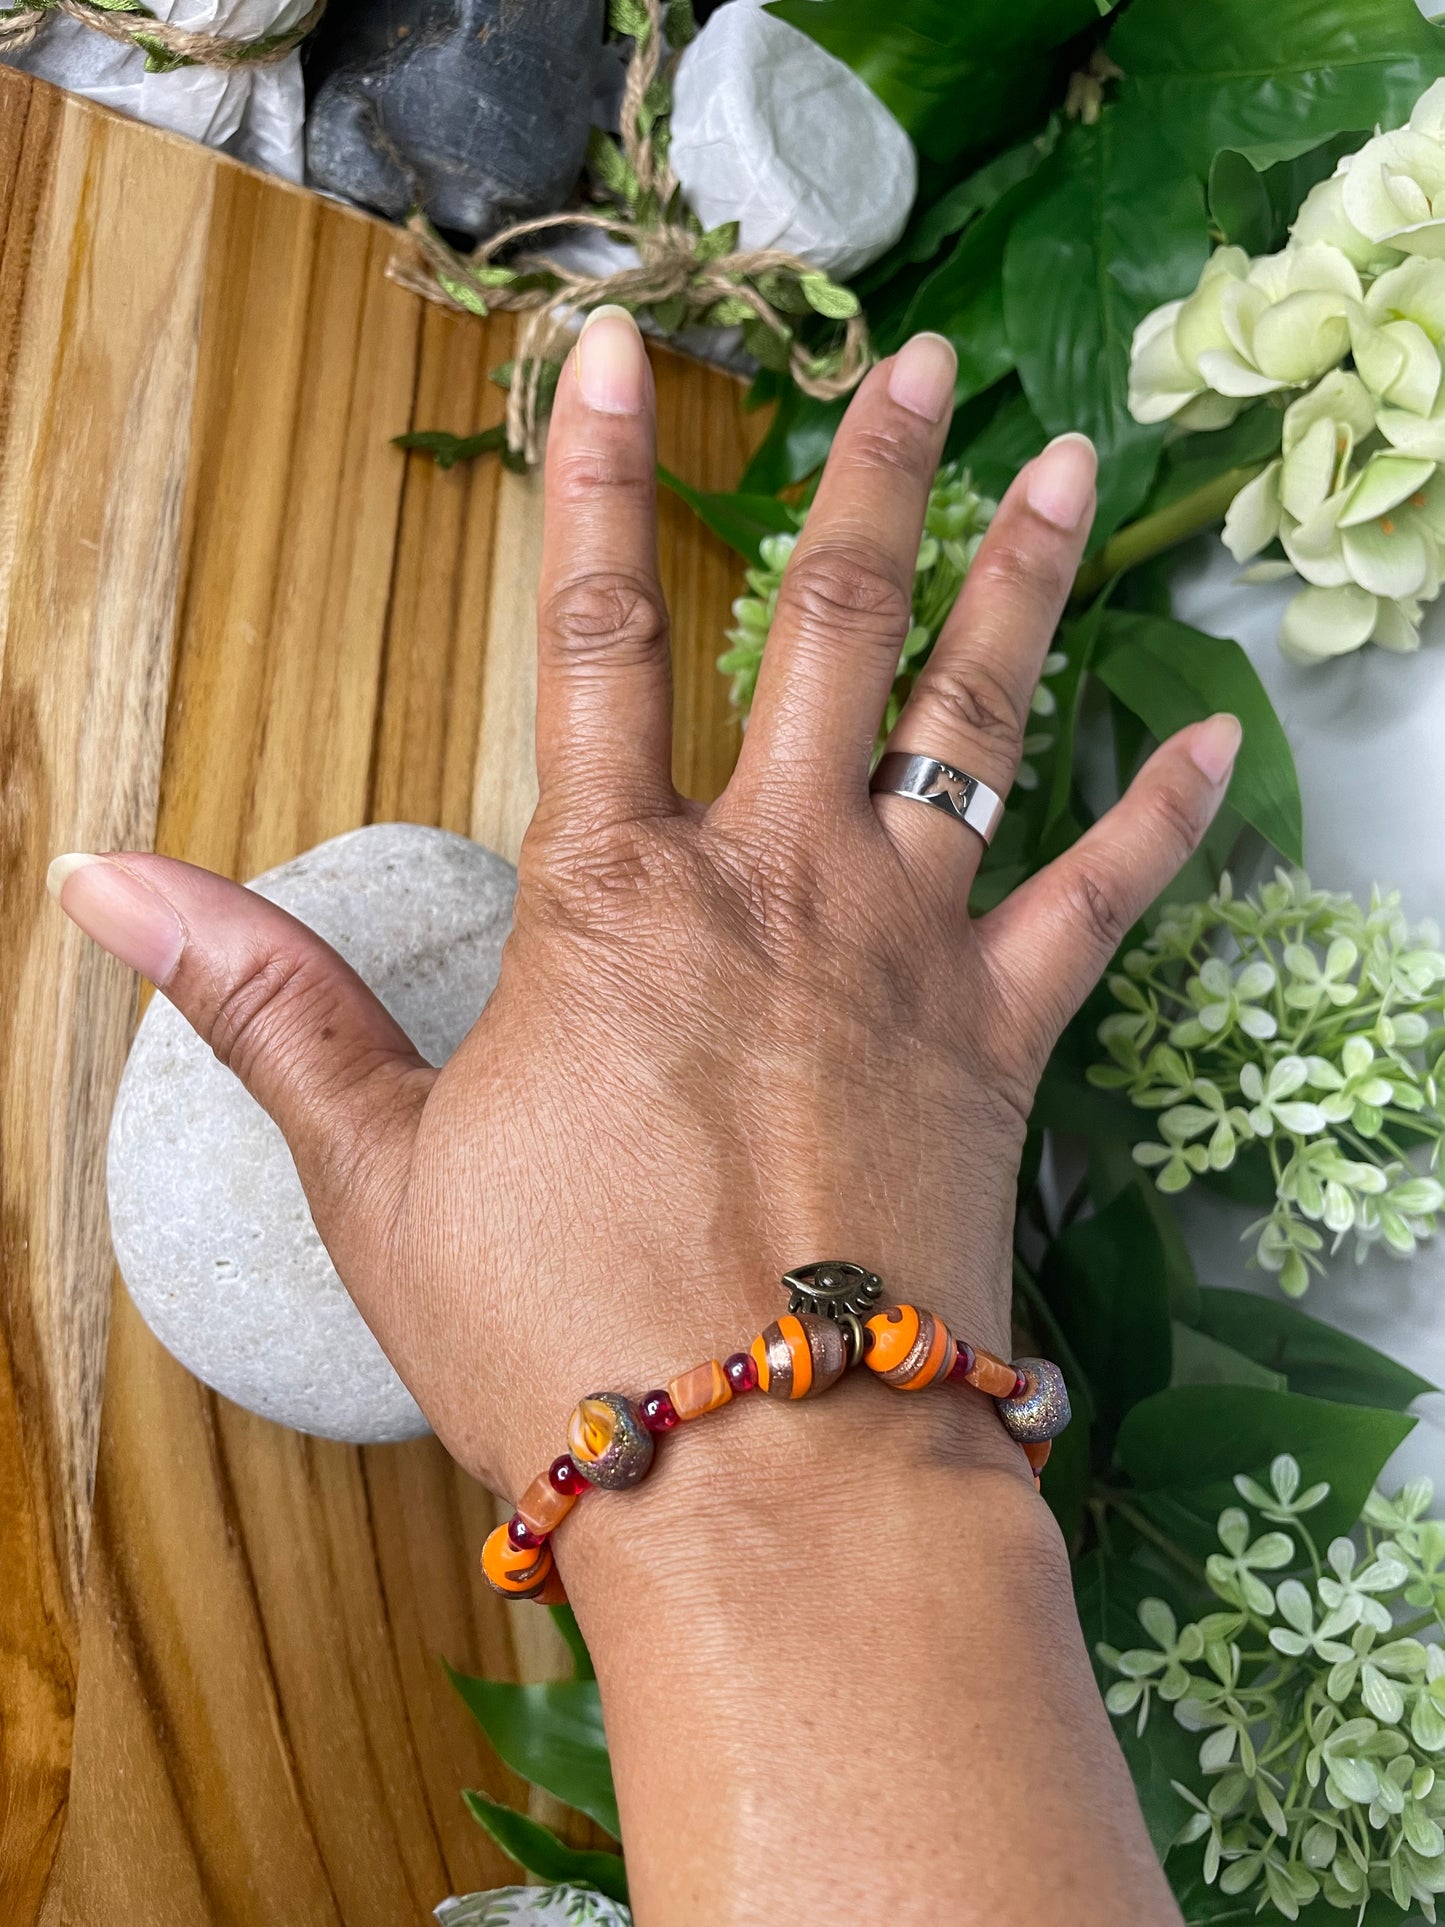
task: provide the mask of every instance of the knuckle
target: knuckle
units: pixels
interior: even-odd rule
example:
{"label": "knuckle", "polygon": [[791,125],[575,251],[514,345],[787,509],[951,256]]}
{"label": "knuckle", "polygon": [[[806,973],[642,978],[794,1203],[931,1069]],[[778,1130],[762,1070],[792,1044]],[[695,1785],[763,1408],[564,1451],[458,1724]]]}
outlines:
{"label": "knuckle", "polygon": [[546,598],[540,614],[540,632],[561,656],[582,666],[601,659],[612,665],[654,661],[668,646],[669,620],[658,585],[646,576],[625,571],[596,571],[582,574],[562,583]]}
{"label": "knuckle", "polygon": [[847,454],[850,463],[867,472],[912,476],[918,473],[923,463],[924,435],[908,432],[902,423],[872,422],[858,428],[849,439]]}
{"label": "knuckle", "polygon": [[786,572],[779,597],[780,613],[794,633],[808,641],[830,642],[839,631],[893,648],[900,646],[912,617],[911,591],[899,581],[889,557],[872,545],[856,538],[848,542],[815,543],[795,554]]}
{"label": "knuckle", "polygon": [[1062,559],[1051,549],[1012,538],[1006,531],[1000,531],[989,541],[985,541],[971,570],[976,596],[981,590],[986,598],[996,597],[1008,606],[1051,613],[1067,592],[1070,576]]}
{"label": "knuckle", "polygon": [[267,944],[254,950],[227,981],[217,986],[207,1039],[217,1060],[248,1085],[260,1057],[282,1053],[301,1042],[307,1023],[313,1015],[320,981],[305,956]]}
{"label": "knuckle", "polygon": [[651,465],[645,458],[647,453],[628,437],[557,449],[552,455],[547,472],[548,496],[559,506],[576,507],[594,500],[600,493],[626,500],[635,497],[650,502],[655,484]]}
{"label": "knuckle", "polygon": [[919,686],[918,699],[937,723],[947,730],[1000,745],[1008,753],[1017,754],[1026,729],[1028,712],[1022,692],[984,663],[931,664]]}
{"label": "knuckle", "polygon": [[1095,948],[1105,956],[1112,956],[1123,940],[1130,921],[1119,901],[1117,890],[1095,870],[1083,869],[1071,881],[1069,888],[1069,905],[1073,925],[1082,929]]}
{"label": "knuckle", "polygon": [[1207,826],[1207,818],[1197,798],[1171,781],[1160,786],[1154,799],[1155,816],[1167,844],[1181,862],[1195,850]]}

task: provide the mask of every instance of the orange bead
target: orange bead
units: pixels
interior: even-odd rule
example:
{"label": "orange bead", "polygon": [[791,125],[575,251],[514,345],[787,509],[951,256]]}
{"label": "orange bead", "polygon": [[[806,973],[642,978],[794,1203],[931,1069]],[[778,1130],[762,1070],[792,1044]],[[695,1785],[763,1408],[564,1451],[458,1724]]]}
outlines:
{"label": "orange bead", "polygon": [[484,1574],[493,1589],[511,1598],[532,1598],[540,1594],[554,1570],[554,1558],[549,1544],[531,1548],[518,1548],[511,1542],[507,1526],[503,1524],[494,1529],[484,1544],[481,1561]]}
{"label": "orange bead", "polygon": [[568,1604],[568,1596],[559,1574],[554,1568],[540,1591],[534,1595],[537,1602],[547,1606]]}
{"label": "orange bead", "polygon": [[917,1340],[921,1323],[919,1311],[911,1305],[897,1305],[875,1314],[867,1320],[867,1330],[872,1334],[873,1343],[866,1353],[865,1362],[872,1371],[881,1375],[902,1363]]}
{"label": "orange bead", "polygon": [[982,1349],[977,1349],[974,1368],[967,1376],[967,1382],[994,1399],[1012,1397],[1017,1381],[1017,1374],[1013,1365]]}
{"label": "orange bead", "polygon": [[720,1362],[714,1358],[669,1381],[667,1391],[679,1419],[684,1422],[708,1414],[729,1402],[733,1396],[731,1387]]}
{"label": "orange bead", "polygon": [[847,1369],[847,1350],[842,1328],[830,1317],[812,1314],[787,1314],[773,1323],[754,1340],[749,1352],[758,1366],[758,1387],[772,1398],[800,1399],[820,1394],[831,1388]]}
{"label": "orange bead", "polygon": [[543,1473],[535,1478],[517,1501],[514,1511],[534,1534],[544,1537],[554,1531],[576,1503],[575,1494],[559,1492],[552,1484],[547,1474]]}
{"label": "orange bead", "polygon": [[865,1363],[891,1388],[906,1391],[922,1390],[947,1378],[957,1357],[957,1346],[943,1321],[928,1311],[904,1305],[876,1315],[867,1323],[874,1342],[865,1355]]}
{"label": "orange bead", "polygon": [[1049,1458],[1052,1448],[1052,1441],[1043,1441],[1039,1442],[1024,1442],[1022,1448],[1036,1476],[1041,1474]]}

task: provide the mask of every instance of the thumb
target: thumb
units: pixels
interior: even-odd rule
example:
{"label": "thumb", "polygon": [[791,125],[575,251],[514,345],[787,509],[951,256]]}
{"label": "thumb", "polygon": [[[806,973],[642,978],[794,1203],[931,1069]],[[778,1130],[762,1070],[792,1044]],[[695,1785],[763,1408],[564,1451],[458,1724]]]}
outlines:
{"label": "thumb", "polygon": [[100,856],[73,853],[54,859],[46,882],[64,911],[88,937],[154,982],[279,1126],[291,1150],[314,1217],[342,1267],[335,1241],[361,1252],[392,1222],[403,1197],[416,1123],[436,1075],[374,994],[328,944],[280,907],[235,883],[175,859],[129,852]]}

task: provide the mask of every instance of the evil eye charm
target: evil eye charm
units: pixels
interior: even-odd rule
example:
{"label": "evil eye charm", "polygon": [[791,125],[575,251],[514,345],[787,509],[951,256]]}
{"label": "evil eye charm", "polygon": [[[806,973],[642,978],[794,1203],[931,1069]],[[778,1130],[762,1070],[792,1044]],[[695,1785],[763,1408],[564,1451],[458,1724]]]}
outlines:
{"label": "evil eye charm", "polygon": [[1062,1373],[1056,1364],[1040,1358],[1025,1358],[1014,1361],[1015,1368],[1025,1379],[1025,1389],[1014,1396],[997,1399],[997,1408],[1006,1429],[1014,1439],[1024,1444],[1037,1444],[1057,1438],[1067,1427],[1071,1418],[1070,1400]]}

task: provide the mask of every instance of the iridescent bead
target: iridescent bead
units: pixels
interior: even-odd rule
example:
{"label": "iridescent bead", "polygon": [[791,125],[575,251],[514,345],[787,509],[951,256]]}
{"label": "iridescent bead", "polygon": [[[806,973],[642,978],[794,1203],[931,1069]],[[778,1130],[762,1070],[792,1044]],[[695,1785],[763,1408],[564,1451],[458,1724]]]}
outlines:
{"label": "iridescent bead", "polygon": [[562,1454],[551,1464],[547,1476],[554,1489],[575,1499],[587,1490],[589,1483],[579,1472],[570,1455]]}
{"label": "iridescent bead", "polygon": [[1013,1438],[1024,1444],[1050,1442],[1065,1430],[1071,1419],[1070,1402],[1062,1373],[1057,1365],[1045,1359],[1026,1358],[1016,1361],[1017,1372],[1026,1381],[1023,1393],[997,1399],[998,1408],[1003,1424]]}
{"label": "iridescent bead", "polygon": [[758,1371],[756,1363],[748,1353],[734,1353],[723,1361],[724,1372],[735,1397],[751,1391],[758,1386]]}
{"label": "iridescent bead", "polygon": [[644,1424],[649,1432],[655,1435],[664,1433],[676,1428],[680,1421],[677,1412],[665,1390],[658,1389],[645,1394],[638,1404]]}
{"label": "iridescent bead", "polygon": [[581,1476],[590,1483],[608,1490],[626,1489],[638,1483],[652,1466],[655,1442],[636,1404],[620,1393],[598,1392],[580,1401],[569,1422],[568,1441],[571,1458]]}

